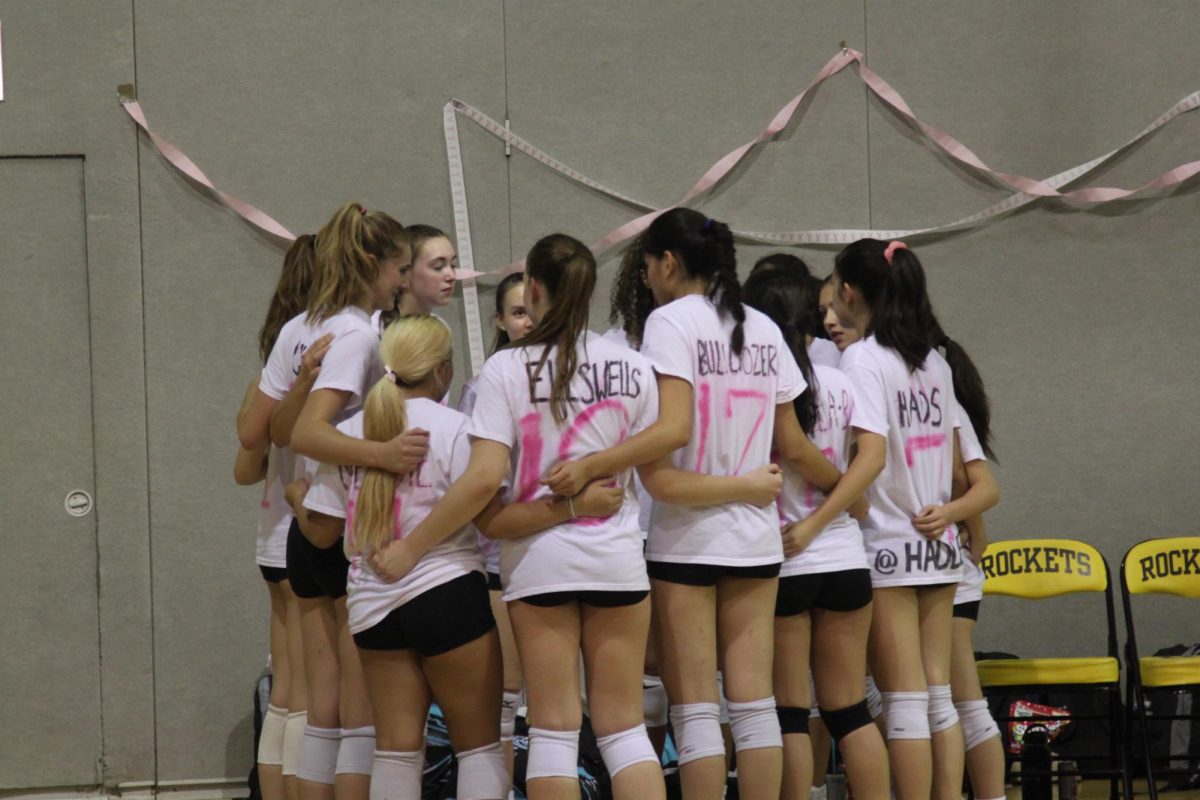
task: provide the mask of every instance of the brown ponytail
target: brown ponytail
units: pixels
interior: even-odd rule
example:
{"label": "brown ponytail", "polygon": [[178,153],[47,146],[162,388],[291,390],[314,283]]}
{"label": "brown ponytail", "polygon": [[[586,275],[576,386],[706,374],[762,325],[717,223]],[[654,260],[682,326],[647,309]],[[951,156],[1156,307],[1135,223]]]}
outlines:
{"label": "brown ponytail", "polygon": [[310,320],[319,321],[334,315],[346,307],[360,303],[369,296],[379,270],[379,262],[404,252],[410,248],[409,236],[401,224],[383,211],[368,211],[357,203],[351,202],[343,205],[317,234],[315,253],[316,277],[307,308]]}
{"label": "brown ponytail", "polygon": [[314,277],[314,235],[304,233],[294,241],[285,255],[280,275],[268,311],[267,316],[259,333],[259,352],[264,365],[267,360],[283,325],[306,308]]}

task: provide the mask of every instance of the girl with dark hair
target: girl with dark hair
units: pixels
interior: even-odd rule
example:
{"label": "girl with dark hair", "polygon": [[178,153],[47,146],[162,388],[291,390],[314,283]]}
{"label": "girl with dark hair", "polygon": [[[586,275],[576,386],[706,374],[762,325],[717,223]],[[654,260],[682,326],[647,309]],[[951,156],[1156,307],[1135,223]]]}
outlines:
{"label": "girl with dark hair", "polygon": [[[578,793],[578,739],[581,722],[579,657],[582,650],[591,722],[617,798],[653,799],[666,796],[661,770],[642,723],[641,674],[650,610],[636,500],[628,497],[628,475],[617,472],[602,477],[623,504],[610,517],[579,520],[578,496],[556,497],[541,480],[555,461],[582,457],[615,444],[651,425],[658,405],[650,366],[638,353],[587,331],[588,309],[596,278],[595,258],[580,241],[557,233],[535,243],[526,260],[525,305],[536,326],[529,334],[498,352],[483,365],[472,421],[473,444],[470,465],[423,522],[371,560],[377,572],[395,578],[405,575],[426,551],[473,518],[483,534],[502,539],[500,573],[523,668],[531,722],[527,793],[534,799]],[[538,509],[555,524],[537,534],[502,523],[489,506],[511,468],[515,483],[508,493],[515,505]]]}
{"label": "girl with dark hair", "polygon": [[963,738],[950,690],[953,597],[962,572],[961,552],[953,526],[921,532],[913,523],[927,509],[950,501],[956,459],[957,404],[950,367],[931,344],[938,325],[927,295],[925,274],[919,259],[902,243],[864,239],[847,246],[835,259],[833,307],[843,327],[856,329],[861,339],[844,351],[841,367],[854,385],[857,453],[844,478],[825,503],[832,505],[865,490],[871,509],[863,526],[875,597],[870,639],[873,677],[882,694],[890,758],[897,798],[959,798],[963,778]]}
{"label": "girl with dark hair", "polygon": [[394,307],[377,315],[377,322],[380,333],[401,315],[428,314],[449,304],[453,297],[459,264],[456,251],[448,236],[438,228],[422,224],[415,224],[406,227],[412,253],[411,265],[401,273],[401,285]]}
{"label": "girl with dark hair", "polygon": [[[872,600],[871,579],[860,527],[844,504],[826,503],[825,493],[786,470],[779,506],[785,556],[775,609],[774,686],[784,738],[783,798],[802,800],[809,795],[813,773],[813,752],[807,731],[812,701],[809,677],[810,660],[822,721],[838,742],[855,797],[888,798],[889,788],[886,748],[866,706],[864,680]],[[768,315],[780,328],[810,387],[796,400],[797,416],[806,432],[839,469],[845,470],[850,462],[855,411],[854,390],[848,378],[838,370],[824,365],[809,366],[806,348],[811,335],[801,332],[806,311],[816,304],[811,282],[778,272],[752,275],[744,287],[746,303]]]}
{"label": "girl with dark hair", "polygon": [[569,495],[592,478],[634,463],[655,502],[647,548],[663,677],[671,702],[670,717],[678,747],[682,786],[686,797],[720,797],[725,780],[724,744],[719,724],[717,669],[720,662],[738,761],[739,792],[744,798],[778,798],[780,787],[782,743],[771,683],[773,613],[782,548],[778,524],[766,500],[732,495],[737,477],[750,478],[760,470],[771,473],[772,432],[782,459],[822,488],[832,488],[840,474],[804,436],[792,404],[806,384],[777,327],[761,313],[742,305],[732,235],[728,226],[691,209],[677,208],[659,215],[643,234],[642,245],[649,287],[658,306],[646,323],[641,349],[657,371],[660,396],[657,424],[619,446],[578,461],[559,463],[546,479],[557,493]]}

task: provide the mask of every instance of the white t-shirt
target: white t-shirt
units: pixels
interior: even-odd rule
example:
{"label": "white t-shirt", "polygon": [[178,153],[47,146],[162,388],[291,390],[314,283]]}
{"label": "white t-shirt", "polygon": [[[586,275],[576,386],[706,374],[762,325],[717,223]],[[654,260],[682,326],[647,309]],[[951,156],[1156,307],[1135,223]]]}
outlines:
{"label": "white t-shirt", "polygon": [[[484,560],[486,571],[491,574],[499,575],[500,542],[484,536],[472,523],[469,528],[476,534],[478,548]],[[477,397],[478,375],[468,380],[463,386],[457,410],[469,418],[472,414]]]}
{"label": "white t-shirt", "polygon": [[[568,420],[560,427],[553,418],[550,402],[556,348],[552,350],[535,384],[530,381],[543,349],[539,346],[501,350],[486,361],[479,376],[478,395],[472,417],[471,435],[509,446],[514,487],[509,492],[509,502],[525,502],[553,496],[540,481],[556,463],[580,458],[613,446],[653,424],[657,413],[657,389],[651,367],[640,354],[587,331],[576,344],[579,366],[570,383]],[[615,476],[627,491],[621,510],[609,518],[571,521],[523,538],[501,542],[500,573],[506,602],[532,595],[566,591],[641,591],[649,588],[637,519],[638,503],[630,488],[630,475]]]}
{"label": "white t-shirt", "polygon": [[[694,403],[690,442],[672,455],[672,463],[679,469],[714,475],[731,476],[744,474],[769,463],[776,405],[791,401],[806,388],[802,375],[776,324],[755,309],[745,307],[744,347],[740,357],[729,345],[735,321],[720,317],[714,304],[703,295],[688,295],[656,309],[647,320],[642,351],[660,375],[682,378],[692,384]],[[777,514],[771,509],[741,503],[697,508],[654,503],[646,554],[650,561],[738,566],[750,566],[780,563],[783,559]]]}
{"label": "white t-shirt", "polygon": [[[837,369],[817,364],[814,371],[818,415],[811,439],[816,446],[843,473],[848,467],[856,409],[853,387],[849,379]],[[864,548],[862,532],[857,522],[844,511],[832,520],[802,552],[785,561],[781,569],[781,577],[867,568],[868,564]],[[784,465],[784,487],[778,501],[781,524],[802,520],[811,515],[824,501],[827,495],[821,490]]]}
{"label": "white t-shirt", "polygon": [[[315,324],[309,322],[306,313],[302,313],[285,324],[263,371],[260,389],[269,396],[281,401],[299,373],[302,355],[315,341],[330,332],[334,338],[322,361],[321,370],[311,390],[330,389],[350,392],[344,408],[331,420],[335,426],[351,416],[361,407],[366,395],[383,374],[379,353],[379,337],[369,315],[361,308],[350,306]],[[283,485],[301,474],[311,480],[316,471],[316,462],[302,456],[296,459],[295,475],[289,474]]]}
{"label": "white t-shirt", "polygon": [[268,464],[259,516],[256,549],[256,563],[261,566],[276,568],[286,568],[286,549],[288,532],[293,515],[285,496],[285,490],[293,475],[295,455],[290,447],[281,448],[271,445],[268,452]]}
{"label": "white t-shirt", "polygon": [[[305,499],[305,507],[317,512],[346,520],[344,544],[350,563],[347,588],[348,621],[351,632],[356,633],[369,629],[380,622],[391,612],[424,592],[458,577],[483,569],[472,532],[465,527],[427,552],[407,575],[393,584],[382,580],[358,551],[353,540],[353,514],[364,469],[322,464]],[[466,416],[425,398],[413,398],[405,401],[409,425],[429,431],[429,452],[417,471],[398,481],[395,497],[397,513],[395,537],[400,539],[425,519],[453,482],[465,471],[470,459],[469,421]],[[337,426],[343,434],[362,439],[363,417],[361,411]]]}
{"label": "white t-shirt", "polygon": [[[986,461],[986,456],[968,416],[960,403],[957,407],[960,426],[957,430],[959,436],[960,454],[964,465],[974,461]],[[963,577],[956,590],[954,604],[958,604],[981,601],[983,593],[984,573],[968,558],[963,558]]]}
{"label": "white t-shirt", "polygon": [[949,502],[953,472],[953,435],[958,419],[950,369],[942,356],[932,349],[921,367],[912,373],[897,352],[879,345],[873,335],[852,345],[843,353],[841,368],[854,383],[856,406],[855,427],[884,436],[888,440],[885,466],[866,494],[871,508],[863,528],[874,587],[955,583],[961,578],[962,557],[953,525],[935,541],[918,532],[911,521],[924,506]]}
{"label": "white t-shirt", "polygon": [[820,365],[837,368],[840,363],[841,353],[832,341],[814,337],[812,341],[807,348],[807,353],[814,367]]}

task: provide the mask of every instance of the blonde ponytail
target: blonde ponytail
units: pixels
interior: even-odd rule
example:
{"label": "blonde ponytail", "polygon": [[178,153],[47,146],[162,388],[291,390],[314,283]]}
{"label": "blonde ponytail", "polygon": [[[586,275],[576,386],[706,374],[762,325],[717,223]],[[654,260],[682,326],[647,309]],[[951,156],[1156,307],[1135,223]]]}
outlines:
{"label": "blonde ponytail", "polygon": [[307,309],[309,319],[314,322],[320,321],[368,298],[379,272],[380,262],[403,252],[410,247],[409,235],[400,223],[384,212],[367,210],[354,201],[343,205],[317,234],[314,250],[315,274]]}
{"label": "blonde ponytail", "polygon": [[[430,315],[407,315],[393,322],[384,332],[380,347],[381,357],[389,372],[369,391],[364,406],[363,438],[373,441],[388,441],[403,433],[407,426],[406,401],[407,391],[424,383],[439,365],[452,357],[452,337],[445,324]],[[362,478],[351,531],[353,550],[366,555],[386,547],[401,532],[396,529],[396,499],[398,483],[396,474],[384,470],[367,468]]]}

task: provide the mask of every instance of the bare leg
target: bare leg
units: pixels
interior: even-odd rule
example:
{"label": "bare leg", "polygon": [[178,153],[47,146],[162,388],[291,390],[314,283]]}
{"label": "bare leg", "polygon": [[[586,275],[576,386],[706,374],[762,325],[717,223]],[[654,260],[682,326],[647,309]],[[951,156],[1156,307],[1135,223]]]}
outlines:
{"label": "bare leg", "polygon": [[[867,642],[872,618],[871,604],[851,612],[837,612],[820,609],[813,609],[813,669],[819,706],[826,710],[847,708],[864,700],[865,682],[862,677],[865,671]],[[846,771],[855,797],[864,800],[886,800],[890,794],[887,749],[877,727],[872,724],[859,728],[844,737],[838,744],[846,763]]]}
{"label": "bare leg", "polygon": [[[346,596],[335,601],[335,611],[338,623],[340,680],[339,715],[343,729],[352,729],[370,726],[374,723],[358,648],[355,645],[347,623]],[[356,774],[340,774],[335,777],[335,800],[369,800],[370,775]]]}
{"label": "bare leg", "polygon": [[[503,662],[503,691],[508,692],[519,693],[523,683],[520,660],[506,604],[501,600],[501,591],[489,591],[489,600],[496,622]],[[513,773],[514,752],[512,741],[503,742],[510,781]]]}
{"label": "bare leg", "polygon": [[[746,702],[773,697],[772,675],[775,609],[778,579],[723,578],[717,583],[718,641],[722,659],[726,698],[731,702]],[[783,764],[782,747],[759,747],[737,751],[739,796],[747,800],[777,800],[780,794]]]}
{"label": "bare leg", "polygon": [[[594,731],[598,738],[642,725],[642,678],[645,656],[645,644],[650,621],[650,599],[646,598],[635,605],[612,608],[600,608],[584,605],[581,609],[582,631],[581,635],[591,719]],[[666,793],[661,766],[656,760],[632,764],[613,777],[612,789],[615,800],[662,800]]]}
{"label": "bare leg", "polygon": [[[984,698],[978,675],[974,654],[973,638],[974,620],[956,617],[953,620],[953,647],[951,661],[951,682],[953,698],[956,703]],[[966,752],[966,764],[975,796],[981,800],[990,800],[1004,796],[1005,758],[1000,736],[993,736]]]}
{"label": "bare leg", "polygon": [[[269,704],[280,709],[288,710],[290,682],[287,642],[287,600],[283,583],[266,582],[270,600],[270,620],[269,635],[272,679]],[[257,767],[261,791],[264,800],[282,800],[284,796],[282,765],[278,764],[271,765],[259,763]]]}
{"label": "bare leg", "polygon": [[[365,650],[360,650],[360,659],[376,725],[377,750],[384,752],[423,752],[425,747],[425,727],[430,698],[430,692],[421,668],[419,657],[411,650]],[[404,787],[388,786],[390,790],[401,795],[420,796],[420,775],[414,778],[414,786]]]}
{"label": "bare leg", "polygon": [[[693,586],[652,579],[652,615],[660,649],[659,656],[662,678],[672,706],[718,702],[716,679],[716,587]],[[724,755],[696,759],[680,767],[679,771],[683,796],[691,800],[719,800],[723,796],[726,776]]]}
{"label": "bare leg", "polygon": [[[578,730],[582,722],[579,679],[580,613],[578,605],[574,603],[545,608],[518,601],[509,602],[509,614],[522,664],[524,668],[529,713],[532,723],[541,729],[564,731]],[[577,778],[545,777],[526,781],[529,800],[577,800],[581,796]]]}
{"label": "bare leg", "polygon": [[[286,605],[286,626],[289,684],[288,706],[289,714],[307,710],[307,689],[305,677],[305,665],[300,602],[292,590],[288,581],[283,581]],[[286,800],[299,800],[299,785],[295,775],[283,776],[283,787]]]}
{"label": "bare leg", "polygon": [[[322,598],[300,600],[304,650],[305,677],[308,694],[308,724],[315,728],[337,729],[341,727],[339,714],[340,692],[340,672],[338,660],[338,641],[337,622],[333,600]],[[298,780],[300,800],[333,800],[335,787],[306,780]]]}
{"label": "bare leg", "polygon": [[[922,661],[917,591],[910,587],[875,588],[870,635],[870,647],[873,660],[872,673],[881,692],[928,692]],[[932,752],[930,739],[894,739],[886,742],[893,776],[895,793],[898,800],[929,800],[932,789]]]}
{"label": "bare leg", "polygon": [[[919,605],[922,660],[927,682],[930,686],[949,686],[952,643],[952,608],[956,584],[919,589],[917,594]],[[938,800],[960,800],[964,766],[964,746],[961,725],[956,722],[951,728],[932,734],[931,740],[933,764],[933,799]]]}
{"label": "bare leg", "polygon": [[[810,613],[805,612],[789,616],[776,616],[774,622],[775,643],[773,677],[776,702],[779,707],[811,708],[812,701],[809,684],[809,660],[811,625]],[[813,753],[809,733],[783,733],[783,763],[781,799],[786,800],[807,800],[813,781]]]}

